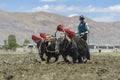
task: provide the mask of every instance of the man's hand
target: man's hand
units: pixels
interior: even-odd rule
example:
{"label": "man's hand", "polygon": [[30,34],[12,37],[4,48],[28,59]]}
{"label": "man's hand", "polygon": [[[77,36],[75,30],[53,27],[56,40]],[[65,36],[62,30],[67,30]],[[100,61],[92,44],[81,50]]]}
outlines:
{"label": "man's hand", "polygon": [[88,32],[88,31],[84,32],[83,32],[79,35],[83,36],[89,33]]}
{"label": "man's hand", "polygon": [[80,34],[80,36],[84,36],[86,34],[84,32]]}
{"label": "man's hand", "polygon": [[82,35],[86,34],[84,33],[84,32],[80,34]]}

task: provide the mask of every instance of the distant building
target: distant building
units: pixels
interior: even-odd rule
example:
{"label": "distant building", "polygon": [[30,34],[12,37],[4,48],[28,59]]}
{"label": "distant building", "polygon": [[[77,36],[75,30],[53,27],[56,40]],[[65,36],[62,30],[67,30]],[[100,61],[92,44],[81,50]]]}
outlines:
{"label": "distant building", "polygon": [[4,47],[4,45],[2,44],[0,44],[0,49],[3,49]]}
{"label": "distant building", "polygon": [[90,44],[89,47],[91,52],[120,52],[120,45],[116,45],[108,44]]}
{"label": "distant building", "polygon": [[16,49],[16,51],[25,52],[33,52],[37,53],[38,51],[36,47],[36,45],[30,44],[26,44],[28,45],[24,45]]}

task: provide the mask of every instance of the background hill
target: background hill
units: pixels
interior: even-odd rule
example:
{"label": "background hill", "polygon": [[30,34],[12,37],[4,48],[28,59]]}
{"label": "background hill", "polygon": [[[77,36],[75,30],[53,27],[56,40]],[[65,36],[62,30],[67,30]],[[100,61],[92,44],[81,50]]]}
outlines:
{"label": "background hill", "polygon": [[[61,23],[70,28],[71,30],[76,31],[77,31],[78,17],[79,16],[71,17],[66,17],[64,16],[51,13],[43,12],[36,12],[32,13],[22,12],[11,13],[2,11],[0,11],[0,44],[3,44],[5,39],[7,39],[8,35],[11,34],[15,34],[17,41],[17,42],[22,44],[25,38],[31,41],[32,43],[31,36],[32,34],[36,34],[39,35],[39,32],[44,32],[48,34],[54,34],[55,30],[56,30],[56,26]],[[89,39],[89,43],[100,44],[120,44],[120,26],[120,22],[108,22],[110,23],[102,22],[96,22],[88,18],[86,18],[86,22],[89,24],[90,30]]]}

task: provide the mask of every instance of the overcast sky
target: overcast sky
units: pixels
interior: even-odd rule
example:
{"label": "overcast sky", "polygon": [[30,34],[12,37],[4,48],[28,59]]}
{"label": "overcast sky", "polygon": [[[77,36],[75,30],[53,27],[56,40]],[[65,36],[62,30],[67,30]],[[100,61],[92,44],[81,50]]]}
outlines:
{"label": "overcast sky", "polygon": [[2,10],[10,12],[30,12],[43,11],[55,13],[66,16],[83,15],[96,21],[107,21],[105,22],[114,21],[120,21],[120,0],[0,0],[0,10]]}

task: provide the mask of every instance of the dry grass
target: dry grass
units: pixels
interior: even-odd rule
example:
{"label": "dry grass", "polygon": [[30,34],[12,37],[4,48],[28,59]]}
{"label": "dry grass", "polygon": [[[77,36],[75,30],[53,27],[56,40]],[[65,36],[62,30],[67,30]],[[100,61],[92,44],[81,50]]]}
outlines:
{"label": "dry grass", "polygon": [[0,54],[25,54],[29,52],[24,52],[16,51],[18,52],[14,51],[10,51],[0,50]]}
{"label": "dry grass", "polygon": [[[45,62],[41,62],[39,58],[38,54],[18,54],[14,55],[12,52],[11,54],[0,54],[0,80],[120,80],[120,53],[111,53],[113,54],[107,53],[92,53],[91,56],[91,60],[89,61],[85,64],[69,64],[62,62],[63,60],[61,57],[58,62],[54,63],[46,64]],[[11,55],[12,53],[13,55]]]}

